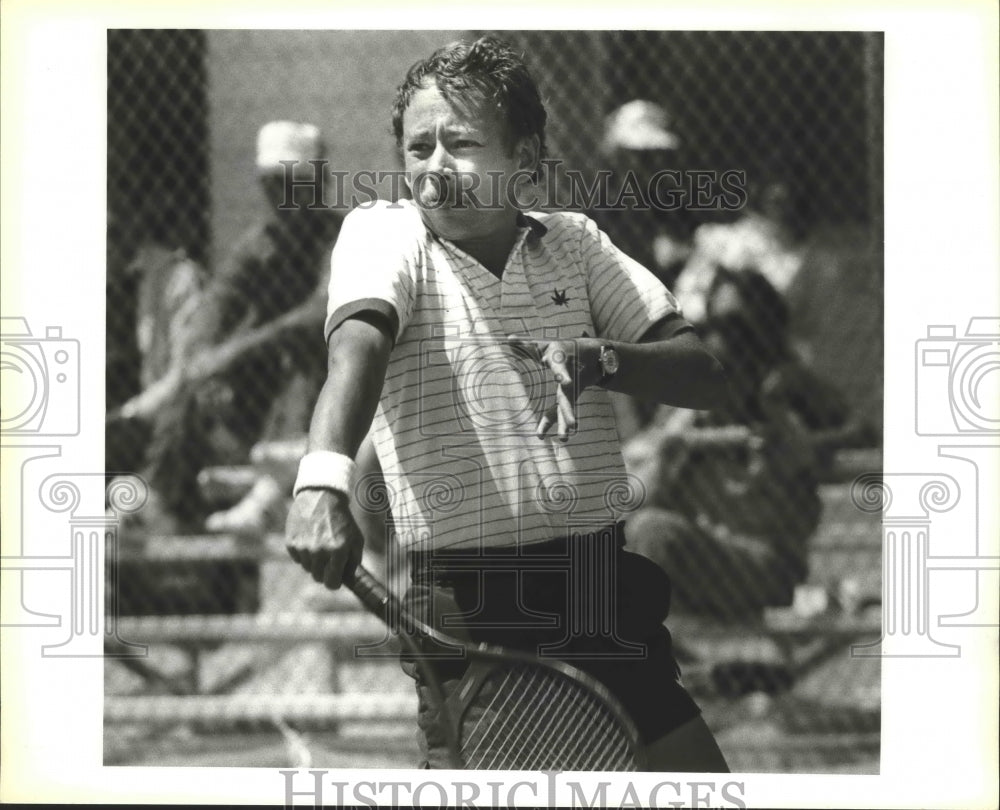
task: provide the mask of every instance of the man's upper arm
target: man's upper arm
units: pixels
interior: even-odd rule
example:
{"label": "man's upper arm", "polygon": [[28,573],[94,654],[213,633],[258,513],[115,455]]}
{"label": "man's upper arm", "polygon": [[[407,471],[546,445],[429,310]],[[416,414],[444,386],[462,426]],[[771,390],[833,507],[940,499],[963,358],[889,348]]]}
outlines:
{"label": "man's upper arm", "polygon": [[413,242],[408,211],[383,206],[365,210],[356,210],[346,218],[332,253],[327,312],[324,333],[329,341],[340,325],[353,318],[363,316],[369,320],[373,318],[387,328],[394,343],[407,324],[415,300]]}
{"label": "man's upper arm", "polygon": [[587,284],[593,322],[598,336],[629,343],[645,342],[652,330],[663,339],[683,329],[686,323],[681,316],[676,299],[655,275],[618,249],[591,219],[583,222],[580,245],[581,258],[587,274]]}
{"label": "man's upper arm", "polygon": [[328,337],[328,346],[332,353],[335,346],[345,346],[348,350],[361,348],[387,357],[391,353],[395,340],[394,328],[390,321],[374,310],[363,310],[345,319],[336,326]]}
{"label": "man's upper arm", "polygon": [[685,334],[697,335],[694,328],[679,312],[673,312],[654,322],[639,338],[638,343],[649,343],[673,338]]}

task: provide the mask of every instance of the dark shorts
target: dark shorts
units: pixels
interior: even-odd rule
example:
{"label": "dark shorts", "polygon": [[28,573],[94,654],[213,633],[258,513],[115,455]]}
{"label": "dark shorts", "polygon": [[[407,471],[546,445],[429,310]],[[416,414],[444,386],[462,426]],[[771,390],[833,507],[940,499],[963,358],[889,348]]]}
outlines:
{"label": "dark shorts", "polygon": [[[411,554],[411,586],[404,598],[413,614],[447,634],[477,643],[485,642],[562,660],[594,676],[611,690],[635,721],[644,743],[652,743],[700,714],[700,710],[682,686],[669,631],[662,625],[670,606],[670,579],[658,566],[644,557],[623,550],[624,535],[620,526],[598,533],[511,549],[449,555]],[[447,696],[459,685],[467,667],[463,660],[438,660],[418,666],[411,656],[403,655],[402,667],[418,684],[420,744],[429,768],[449,768],[445,731],[439,726],[436,696],[426,682],[424,669],[429,666]]]}

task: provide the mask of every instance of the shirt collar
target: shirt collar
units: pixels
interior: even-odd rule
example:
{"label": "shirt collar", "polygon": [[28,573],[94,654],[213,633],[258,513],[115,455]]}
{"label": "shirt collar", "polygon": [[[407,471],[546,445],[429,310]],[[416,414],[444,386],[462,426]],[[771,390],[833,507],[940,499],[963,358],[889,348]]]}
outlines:
{"label": "shirt collar", "polygon": [[[547,234],[548,228],[539,220],[533,217],[525,215],[522,211],[518,211],[516,219],[516,225],[520,228],[528,228],[527,238],[533,241],[539,240]],[[447,241],[451,244],[450,240],[445,240],[428,227],[421,217],[421,224],[427,234],[436,241]],[[417,214],[419,215],[416,205],[412,200],[407,200]],[[517,244],[520,244],[525,235],[523,235],[517,240]]]}
{"label": "shirt collar", "polygon": [[519,211],[516,222],[519,227],[527,227],[529,230],[529,238],[538,240],[545,236],[548,229],[542,222]]}

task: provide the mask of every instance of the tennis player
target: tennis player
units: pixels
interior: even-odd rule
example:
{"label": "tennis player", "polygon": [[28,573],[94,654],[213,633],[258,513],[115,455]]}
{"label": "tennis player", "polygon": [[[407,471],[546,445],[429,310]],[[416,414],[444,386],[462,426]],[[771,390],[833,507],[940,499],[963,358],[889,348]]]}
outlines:
{"label": "tennis player", "polygon": [[[653,770],[722,772],[727,766],[693,699],[682,687],[664,621],[669,607],[669,582],[657,566],[626,551],[613,487],[627,480],[607,391],[618,391],[686,408],[708,409],[723,396],[723,372],[682,317],[673,296],[651,273],[616,248],[589,218],[576,213],[524,214],[518,201],[528,199],[544,149],[546,113],[537,88],[521,58],[499,39],[487,38],[446,46],[412,67],[397,92],[392,123],[413,199],[355,210],[346,219],[333,253],[327,318],[328,376],[311,421],[309,451],[301,462],[286,533],[289,552],[316,580],[334,589],[361,558],[363,539],[348,507],[358,485],[354,457],[370,426],[389,491],[400,544],[411,555],[411,609],[440,628],[445,613],[466,617],[462,629],[446,624],[443,631],[542,653],[555,650],[608,685],[636,720]],[[518,570],[534,554],[556,559],[587,543],[609,562],[600,568],[617,614],[610,633],[570,633],[577,605],[565,571]],[[442,733],[422,672],[403,663],[417,681],[422,745],[428,767],[448,767]],[[447,690],[461,682],[462,663],[437,668]],[[469,556],[483,563],[470,573]]]}

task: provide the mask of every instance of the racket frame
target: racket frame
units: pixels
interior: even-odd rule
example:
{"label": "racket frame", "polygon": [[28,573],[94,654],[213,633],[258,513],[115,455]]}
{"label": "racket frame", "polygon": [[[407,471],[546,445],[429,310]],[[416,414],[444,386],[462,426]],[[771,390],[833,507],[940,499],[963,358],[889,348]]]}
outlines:
{"label": "racket frame", "polygon": [[[626,736],[636,769],[640,771],[646,768],[645,751],[636,724],[619,700],[603,683],[587,673],[561,660],[538,657],[527,652],[484,642],[476,643],[464,641],[441,632],[414,615],[378,579],[360,564],[352,572],[345,571],[343,582],[355,595],[366,609],[384,622],[412,656],[439,703],[445,724],[452,766],[464,770],[459,734],[461,711],[470,691],[477,690],[490,672],[482,667],[471,679],[464,678],[452,695],[446,696],[431,667],[432,661],[468,659],[470,663],[482,663],[500,666],[520,665],[547,670],[567,679],[606,707]],[[426,638],[438,645],[455,650],[455,655],[428,655],[418,648],[413,635]]]}

